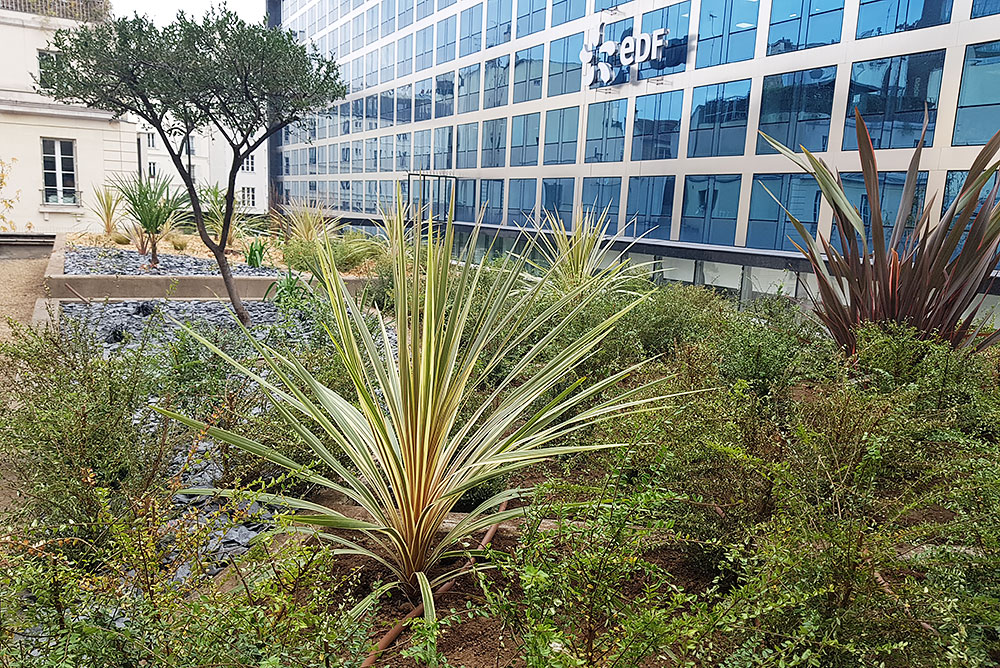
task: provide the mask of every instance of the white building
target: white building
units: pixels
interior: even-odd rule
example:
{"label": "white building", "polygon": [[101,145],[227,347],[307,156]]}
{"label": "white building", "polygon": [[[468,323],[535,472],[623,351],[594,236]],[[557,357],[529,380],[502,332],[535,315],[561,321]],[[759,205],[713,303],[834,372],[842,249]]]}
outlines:
{"label": "white building", "polygon": [[55,30],[76,25],[75,19],[98,18],[106,5],[102,2],[78,2],[73,4],[18,0],[0,0],[0,116],[0,159],[13,164],[7,189],[0,196],[16,198],[16,204],[8,215],[19,231],[56,232],[84,231],[97,228],[98,222],[88,209],[94,190],[119,174],[137,171],[137,137],[135,124],[114,118],[109,112],[55,102],[35,92],[35,80],[39,72],[39,59],[47,56],[46,46]]}

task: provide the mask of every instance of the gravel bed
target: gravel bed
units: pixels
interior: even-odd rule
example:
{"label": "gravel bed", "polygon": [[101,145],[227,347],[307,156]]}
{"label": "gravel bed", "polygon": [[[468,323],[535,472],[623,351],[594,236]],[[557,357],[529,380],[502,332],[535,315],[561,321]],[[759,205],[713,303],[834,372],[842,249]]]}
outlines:
{"label": "gravel bed", "polygon": [[[149,267],[149,257],[128,249],[75,246],[69,246],[65,251],[64,272],[68,275],[131,275],[201,276],[220,275],[216,260],[180,255],[160,254],[158,267]],[[276,277],[282,275],[277,269],[265,267],[254,268],[242,263],[230,263],[233,275],[240,276]]]}

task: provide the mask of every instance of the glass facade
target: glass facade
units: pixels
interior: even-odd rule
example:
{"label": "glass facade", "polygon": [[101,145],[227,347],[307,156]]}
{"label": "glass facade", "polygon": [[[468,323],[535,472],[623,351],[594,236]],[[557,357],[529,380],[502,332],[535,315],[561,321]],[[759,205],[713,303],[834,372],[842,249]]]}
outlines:
{"label": "glass facade", "polygon": [[[812,232],[835,237],[828,205],[822,204],[816,185],[758,135],[763,132],[796,151],[806,148],[840,171],[852,200],[867,218],[871,213],[858,169],[854,108],[864,117],[882,168],[902,170],[921,133],[925,106],[930,117],[920,185],[943,189],[941,207],[955,199],[975,151],[1000,129],[1000,36],[1000,0],[975,0],[954,9],[949,0],[773,0],[760,14],[756,0],[667,0],[643,3],[618,0],[332,0],[340,8],[315,25],[301,17],[321,0],[284,3],[281,24],[337,61],[348,91],[344,100],[290,128],[272,141],[275,192],[280,201],[320,201],[348,220],[373,215],[412,174],[434,173],[419,193],[408,193],[442,211],[453,193],[459,220],[475,221],[481,206],[488,225],[542,225],[547,212],[562,217],[569,226],[580,211],[608,209],[612,225],[654,257],[668,258],[679,243],[689,253],[724,253],[739,248],[796,256],[799,237],[788,217],[788,211]],[[904,175],[897,170],[881,173],[883,207],[896,207]]]}

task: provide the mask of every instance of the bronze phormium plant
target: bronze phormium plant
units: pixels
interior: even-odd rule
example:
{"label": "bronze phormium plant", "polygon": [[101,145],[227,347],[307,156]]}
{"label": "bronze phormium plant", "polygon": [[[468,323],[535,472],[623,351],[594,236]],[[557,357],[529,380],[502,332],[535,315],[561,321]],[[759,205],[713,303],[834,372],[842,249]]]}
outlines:
{"label": "bronze phormium plant", "polygon": [[908,224],[914,203],[920,159],[928,122],[925,115],[923,131],[909,165],[891,237],[886,244],[879,194],[877,163],[868,130],[859,112],[855,111],[861,166],[871,210],[871,243],[867,242],[864,220],[845,192],[839,175],[806,149],[801,155],[762,133],[773,147],[815,178],[825,199],[832,207],[842,250],[835,248],[827,238],[815,239],[786,208],[786,214],[805,241],[806,249],[796,246],[807,256],[815,273],[819,295],[814,311],[846,351],[853,352],[856,344],[855,329],[863,322],[897,322],[916,328],[924,338],[939,337],[958,347],[973,345],[980,349],[1000,341],[1000,331],[981,337],[979,315],[984,299],[978,294],[1000,258],[1000,211],[995,184],[977,211],[980,195],[987,181],[997,172],[999,163],[990,163],[1000,147],[1000,132],[990,138],[972,164],[960,194],[942,215],[934,196],[929,197],[912,227]]}

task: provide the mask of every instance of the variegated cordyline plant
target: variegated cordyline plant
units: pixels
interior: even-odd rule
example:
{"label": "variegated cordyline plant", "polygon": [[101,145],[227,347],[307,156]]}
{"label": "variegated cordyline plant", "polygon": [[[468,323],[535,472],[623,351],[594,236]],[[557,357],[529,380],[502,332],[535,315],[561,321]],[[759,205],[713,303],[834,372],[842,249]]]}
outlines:
{"label": "variegated cordyline plant", "polygon": [[928,122],[926,115],[921,136],[909,164],[898,211],[888,243],[880,203],[877,163],[868,130],[859,112],[855,112],[861,167],[870,208],[871,240],[869,244],[863,219],[843,189],[842,180],[821,160],[803,147],[801,156],[767,135],[762,135],[773,147],[814,177],[824,197],[833,209],[835,226],[841,242],[839,251],[825,238],[815,239],[786,208],[785,213],[805,242],[806,249],[796,244],[811,262],[818,288],[816,314],[843,348],[852,353],[856,345],[856,327],[865,322],[895,322],[914,327],[924,338],[939,337],[958,347],[987,347],[1000,339],[1000,332],[980,335],[985,319],[979,318],[984,298],[980,293],[1000,259],[1000,203],[996,200],[1000,178],[977,209],[985,183],[997,173],[998,163],[992,161],[1000,146],[1000,131],[991,138],[974,160],[958,197],[942,215],[935,196],[928,197],[922,211],[912,217],[919,167]]}
{"label": "variegated cordyline plant", "polygon": [[[355,397],[342,396],[321,384],[298,360],[250,338],[264,363],[264,373],[247,367],[203,339],[203,343],[258,383],[280,412],[294,436],[307,443],[325,472],[306,468],[277,451],[230,431],[219,429],[168,410],[160,412],[208,435],[286,468],[307,481],[337,491],[359,507],[351,517],[310,501],[269,494],[256,498],[300,512],[286,515],[289,531],[318,531],[345,553],[363,555],[384,565],[408,592],[420,591],[432,611],[431,587],[455,577],[459,570],[430,572],[443,560],[463,554],[463,540],[491,525],[523,514],[523,508],[491,513],[505,502],[527,495],[528,489],[510,489],[494,495],[446,531],[445,520],[463,493],[494,478],[554,456],[610,447],[615,444],[569,444],[567,436],[617,415],[652,410],[664,400],[646,383],[621,384],[634,368],[588,383],[573,379],[573,372],[601,343],[633,303],[553,353],[552,345],[609,280],[605,274],[574,288],[557,300],[542,297],[548,277],[523,288],[525,259],[511,255],[488,267],[474,262],[479,224],[456,262],[452,257],[456,242],[453,224],[422,221],[420,234],[406,234],[408,213],[400,202],[384,219],[394,262],[394,314],[372,313],[350,293],[327,254],[321,276],[333,314],[328,332],[354,385]],[[504,361],[511,370],[491,387],[484,381]],[[476,290],[486,291],[486,308],[472,309]],[[199,489],[184,493],[235,495],[234,491]],[[398,341],[398,354],[392,353],[392,328]]]}

